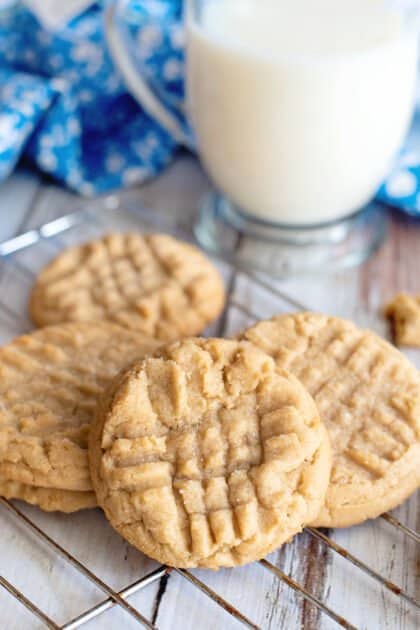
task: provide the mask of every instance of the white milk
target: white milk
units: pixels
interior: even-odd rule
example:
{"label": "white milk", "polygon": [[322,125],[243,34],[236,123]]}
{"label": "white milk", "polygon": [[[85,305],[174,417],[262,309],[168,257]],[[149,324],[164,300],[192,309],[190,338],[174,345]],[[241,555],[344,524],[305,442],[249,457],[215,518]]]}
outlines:
{"label": "white milk", "polygon": [[217,187],[244,211],[262,219],[291,224],[313,224],[342,217],[360,208],[372,198],[405,134],[412,114],[416,78],[417,44],[413,29],[409,30],[400,15],[385,8],[384,3],[374,0],[208,0],[204,3],[200,26],[188,23],[188,97],[190,113],[204,164]]}

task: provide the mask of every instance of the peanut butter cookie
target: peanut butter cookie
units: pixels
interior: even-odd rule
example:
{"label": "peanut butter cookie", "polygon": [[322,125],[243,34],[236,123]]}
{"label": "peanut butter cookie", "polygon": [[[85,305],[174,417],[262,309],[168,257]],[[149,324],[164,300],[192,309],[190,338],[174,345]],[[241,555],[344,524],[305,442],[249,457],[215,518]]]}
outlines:
{"label": "peanut butter cookie", "polygon": [[36,505],[45,511],[59,511],[68,513],[77,511],[83,509],[92,508],[97,505],[96,497],[93,491],[81,492],[31,486],[14,481],[0,479],[0,495],[8,499],[20,499],[31,504]]}
{"label": "peanut butter cookie", "polygon": [[388,304],[385,310],[385,314],[391,321],[395,341],[397,345],[405,346],[420,347],[420,296],[416,296],[402,293],[396,296],[392,302]]}
{"label": "peanut butter cookie", "polygon": [[224,289],[222,280],[216,268],[197,248],[162,234],[143,235],[131,233],[127,234],[111,234],[101,239],[68,249],[51,262],[39,275],[30,300],[30,310],[33,321],[40,326],[68,321],[108,320],[130,329],[140,331],[150,336],[169,341],[199,333],[220,314],[224,303]]}
{"label": "peanut butter cookie", "polygon": [[413,365],[396,349],[371,331],[359,329],[349,321],[314,313],[299,313],[279,316],[259,323],[241,334],[240,338],[253,342],[272,356],[279,367],[289,370],[298,378],[313,396],[330,436],[333,453],[333,466],[325,507],[314,520],[315,526],[336,527],[349,526],[377,516],[399,504],[418,488],[420,481],[420,375]]}
{"label": "peanut butter cookie", "polygon": [[330,449],[326,431],[320,420],[313,400],[299,382],[288,372],[277,368],[270,357],[247,342],[216,339],[189,339],[168,346],[155,357],[139,362],[117,378],[107,397],[99,405],[89,441],[89,457],[93,484],[100,504],[113,527],[132,544],[149,556],[174,566],[219,568],[240,565],[262,557],[289,539],[315,518],[324,501],[330,473]]}
{"label": "peanut butter cookie", "polygon": [[[30,486],[76,491],[92,491],[87,459],[87,437],[97,400],[111,380],[123,367],[157,349],[159,342],[107,322],[93,323],[71,323],[45,328],[17,338],[0,350],[0,479],[17,482]],[[88,500],[85,494],[82,501]]]}

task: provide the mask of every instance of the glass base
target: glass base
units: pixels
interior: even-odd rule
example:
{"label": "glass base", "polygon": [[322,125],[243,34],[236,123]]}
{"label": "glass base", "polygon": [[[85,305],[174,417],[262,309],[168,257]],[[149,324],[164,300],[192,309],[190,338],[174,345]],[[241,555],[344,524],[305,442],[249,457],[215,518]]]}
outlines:
{"label": "glass base", "polygon": [[263,271],[273,276],[281,277],[292,274],[319,271],[331,271],[360,264],[368,258],[382,243],[386,234],[387,222],[387,214],[383,207],[372,203],[358,213],[337,221],[310,226],[281,226],[253,218],[239,211],[228,201],[217,193],[212,193],[204,198],[194,230],[199,243],[206,249],[239,266],[251,270]]}

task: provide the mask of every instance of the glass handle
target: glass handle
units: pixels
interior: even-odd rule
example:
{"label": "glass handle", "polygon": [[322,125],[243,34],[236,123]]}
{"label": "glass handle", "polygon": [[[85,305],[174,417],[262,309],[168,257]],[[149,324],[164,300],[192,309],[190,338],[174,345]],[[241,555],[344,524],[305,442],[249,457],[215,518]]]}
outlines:
{"label": "glass handle", "polygon": [[174,137],[176,141],[185,146],[189,147],[191,143],[184,132],[181,125],[174,115],[162,103],[141,75],[135,63],[125,45],[118,27],[118,4],[113,3],[106,10],[104,20],[105,34],[111,56],[116,66],[121,73],[128,88],[131,93],[143,107],[146,112]]}

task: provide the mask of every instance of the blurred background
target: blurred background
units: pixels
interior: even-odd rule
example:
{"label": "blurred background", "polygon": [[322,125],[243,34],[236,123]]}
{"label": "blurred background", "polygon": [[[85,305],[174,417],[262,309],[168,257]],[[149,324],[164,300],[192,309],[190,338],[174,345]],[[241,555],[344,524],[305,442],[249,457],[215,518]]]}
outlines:
{"label": "blurred background", "polygon": [[[180,147],[176,139],[147,114],[129,92],[110,55],[104,31],[104,18],[109,2],[90,2],[86,0],[0,0],[0,185],[22,164],[53,179],[58,184],[84,196],[93,196],[142,183],[161,172],[173,159]],[[155,92],[180,123],[185,126],[183,118],[184,88],[184,34],[182,22],[183,0],[132,0],[125,3],[124,11],[127,33],[135,44],[133,51],[139,69],[152,85]],[[418,110],[411,133],[378,196],[381,200],[414,216],[420,215],[420,115]]]}

